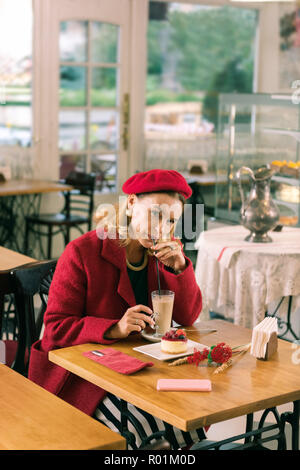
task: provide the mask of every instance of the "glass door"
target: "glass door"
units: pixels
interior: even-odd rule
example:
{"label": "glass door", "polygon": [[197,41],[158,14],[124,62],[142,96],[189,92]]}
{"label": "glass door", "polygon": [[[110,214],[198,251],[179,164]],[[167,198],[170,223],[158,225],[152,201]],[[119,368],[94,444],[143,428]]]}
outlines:
{"label": "glass door", "polygon": [[96,173],[96,189],[102,193],[117,193],[123,181],[120,175],[127,177],[129,110],[128,77],[129,62],[129,0],[88,0],[84,2],[80,0],[51,0],[48,4],[48,16],[53,26],[49,34],[56,41],[50,54],[41,60],[48,61],[49,71],[54,70],[56,75],[50,83],[49,95],[53,97],[53,103],[49,102],[50,109],[54,122],[51,130],[49,126],[49,134],[58,143],[50,158],[56,158],[56,170],[58,178],[65,178],[70,171],[75,170]]}

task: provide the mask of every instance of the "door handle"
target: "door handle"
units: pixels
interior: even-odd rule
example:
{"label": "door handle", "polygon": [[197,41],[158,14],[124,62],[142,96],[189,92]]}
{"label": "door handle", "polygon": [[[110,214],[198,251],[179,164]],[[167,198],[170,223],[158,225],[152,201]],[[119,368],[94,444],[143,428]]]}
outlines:
{"label": "door handle", "polygon": [[123,115],[123,129],[122,136],[123,148],[126,152],[127,151],[129,146],[129,133],[130,113],[130,97],[129,93],[125,93],[123,97],[122,113]]}

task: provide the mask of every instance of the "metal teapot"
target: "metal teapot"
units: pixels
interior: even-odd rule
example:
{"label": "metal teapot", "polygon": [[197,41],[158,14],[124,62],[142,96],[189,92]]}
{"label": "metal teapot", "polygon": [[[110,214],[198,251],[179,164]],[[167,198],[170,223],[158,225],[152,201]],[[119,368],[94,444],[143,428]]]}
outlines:
{"label": "metal teapot", "polygon": [[[271,178],[276,171],[265,166],[255,171],[247,167],[242,167],[237,171],[236,176],[241,196],[242,204],[240,213],[242,225],[252,232],[244,239],[250,242],[265,243],[272,242],[272,238],[268,235],[268,231],[272,230],[276,226],[279,219],[279,209],[272,199],[270,192],[270,182]],[[249,195],[246,201],[243,192],[241,176],[244,171],[249,174],[252,180],[252,187]]]}

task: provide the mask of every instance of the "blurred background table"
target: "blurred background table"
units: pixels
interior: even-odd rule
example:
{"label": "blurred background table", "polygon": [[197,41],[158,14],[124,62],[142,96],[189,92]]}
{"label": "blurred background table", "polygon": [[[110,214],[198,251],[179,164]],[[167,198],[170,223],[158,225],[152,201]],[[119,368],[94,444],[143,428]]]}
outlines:
{"label": "blurred background table", "polygon": [[272,243],[250,243],[243,240],[249,232],[243,226],[229,226],[202,232],[195,245],[198,250],[195,272],[196,278],[203,294],[203,313],[216,312],[222,314],[226,319],[230,319],[236,324],[251,328],[262,320],[273,302],[277,304],[273,314],[279,315],[279,335],[288,339],[287,334],[291,335],[293,340],[299,339],[299,333],[295,333],[290,322],[290,316],[300,305],[300,229],[284,227],[282,232],[271,232]]}
{"label": "blurred background table", "polygon": [[24,250],[25,217],[28,215],[38,215],[40,211],[41,199],[43,194],[52,192],[71,191],[72,186],[53,181],[35,180],[11,180],[0,183],[0,244],[12,249],[20,253]]}
{"label": "blurred background table", "polygon": [[38,194],[50,192],[54,192],[64,190],[70,190],[73,188],[71,186],[60,183],[59,182],[42,180],[10,180],[4,182],[0,184],[0,196],[12,196],[30,194]]}
{"label": "blurred background table", "polygon": [[0,271],[5,270],[9,270],[21,265],[29,263],[36,261],[35,259],[6,248],[1,246],[0,247]]}

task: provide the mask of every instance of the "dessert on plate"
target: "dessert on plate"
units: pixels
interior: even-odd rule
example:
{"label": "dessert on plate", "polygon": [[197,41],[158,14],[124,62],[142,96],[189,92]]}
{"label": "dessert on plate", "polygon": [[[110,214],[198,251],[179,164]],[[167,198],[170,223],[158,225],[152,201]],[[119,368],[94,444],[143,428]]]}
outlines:
{"label": "dessert on plate", "polygon": [[185,331],[181,329],[169,329],[164,335],[161,340],[161,351],[167,353],[172,354],[176,354],[183,353],[187,351],[187,342],[188,342]]}

